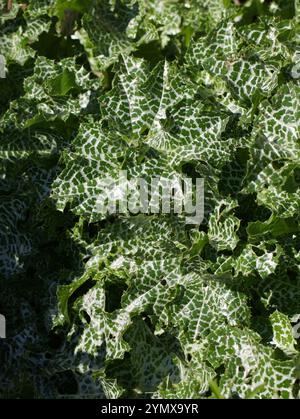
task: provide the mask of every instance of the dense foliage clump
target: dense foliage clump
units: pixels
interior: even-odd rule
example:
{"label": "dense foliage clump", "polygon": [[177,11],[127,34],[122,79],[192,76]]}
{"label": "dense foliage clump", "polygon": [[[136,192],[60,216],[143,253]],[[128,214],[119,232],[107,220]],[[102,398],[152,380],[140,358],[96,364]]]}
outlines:
{"label": "dense foliage clump", "polygon": [[[5,76],[0,81],[0,313],[6,316],[7,338],[0,340],[0,397],[85,398],[151,397],[156,398],[299,398],[300,274],[300,93],[299,2],[291,0],[184,0],[29,0],[22,3],[0,1],[0,53],[5,59]],[[205,215],[200,226],[186,224],[182,214],[107,214],[99,209],[100,180],[107,177],[117,179],[121,170],[126,170],[128,179],[179,176],[205,179]]]}

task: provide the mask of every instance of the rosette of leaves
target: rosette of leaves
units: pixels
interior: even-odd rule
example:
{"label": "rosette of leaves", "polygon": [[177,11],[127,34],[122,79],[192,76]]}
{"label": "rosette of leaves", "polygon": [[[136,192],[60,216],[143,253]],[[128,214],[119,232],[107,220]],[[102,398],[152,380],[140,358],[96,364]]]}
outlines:
{"label": "rosette of leaves", "polygon": [[[299,398],[299,337],[296,331],[300,314],[299,157],[299,94],[296,2],[166,1],[92,1],[84,8],[79,1],[29,1],[24,11],[14,6],[1,20],[1,43],[8,66],[8,78],[24,69],[16,90],[8,95],[0,118],[1,150],[1,244],[0,248],[1,294],[0,311],[7,315],[10,323],[8,340],[1,341],[1,388],[5,396],[107,398],[130,397],[177,398]],[[119,196],[119,171],[127,172],[126,185],[134,187],[135,178],[151,179],[158,176],[164,179],[203,178],[205,187],[205,217],[200,225],[186,225],[185,215],[135,212],[109,214],[97,203],[101,194]],[[54,60],[47,58],[35,44],[43,34],[69,40],[79,51],[61,60],[59,50]],[[45,22],[33,35],[29,35],[31,24]],[[105,178],[112,179],[109,187],[101,182]]]}

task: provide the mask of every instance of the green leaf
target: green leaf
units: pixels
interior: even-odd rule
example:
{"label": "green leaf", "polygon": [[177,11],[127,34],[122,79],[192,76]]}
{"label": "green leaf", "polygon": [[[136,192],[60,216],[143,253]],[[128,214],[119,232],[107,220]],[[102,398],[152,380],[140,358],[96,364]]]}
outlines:
{"label": "green leaf", "polygon": [[289,355],[297,354],[295,347],[296,342],[293,336],[293,330],[290,322],[288,317],[284,314],[278,311],[274,311],[270,317],[271,322],[273,331],[273,339],[271,343]]}

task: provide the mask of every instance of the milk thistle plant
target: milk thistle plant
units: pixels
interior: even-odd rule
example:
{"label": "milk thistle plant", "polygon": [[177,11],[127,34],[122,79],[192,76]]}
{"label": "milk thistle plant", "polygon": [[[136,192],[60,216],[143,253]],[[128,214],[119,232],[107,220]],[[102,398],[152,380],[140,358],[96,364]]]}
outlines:
{"label": "milk thistle plant", "polygon": [[295,0],[28,0],[23,2],[2,0],[0,4],[0,389],[0,398],[160,398],[164,399],[205,398],[299,398],[300,360],[300,91],[299,2]]}

